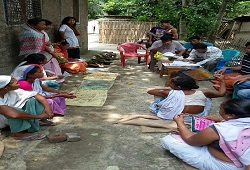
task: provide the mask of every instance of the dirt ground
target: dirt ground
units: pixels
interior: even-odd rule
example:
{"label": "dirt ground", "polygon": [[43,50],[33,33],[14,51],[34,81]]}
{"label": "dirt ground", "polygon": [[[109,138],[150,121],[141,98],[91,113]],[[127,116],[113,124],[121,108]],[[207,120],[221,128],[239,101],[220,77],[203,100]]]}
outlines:
{"label": "dirt ground", "polygon": [[[165,150],[160,146],[159,139],[165,136],[165,133],[141,133],[140,128],[136,126],[117,124],[113,123],[118,119],[127,115],[140,114],[150,114],[149,105],[154,98],[145,92],[150,89],[164,86],[166,77],[160,78],[158,74],[152,73],[145,67],[145,63],[137,64],[136,59],[130,59],[126,61],[126,68],[121,68],[119,60],[115,60],[109,67],[109,72],[116,73],[120,73],[113,86],[108,92],[108,97],[103,107],[78,107],[68,106],[65,117],[54,117],[53,119],[57,124],[57,126],[45,127],[41,127],[41,132],[45,134],[56,131],[69,132],[75,132],[82,137],[80,142],[72,142],[50,143],[46,140],[36,141],[19,141],[6,137],[2,133],[2,138],[5,145],[5,149],[2,157],[0,160],[0,169],[19,170],[81,170],[181,170],[185,169],[181,161]],[[84,75],[79,74],[68,77],[62,88],[70,91],[80,83]],[[218,113],[218,104],[226,98],[213,99],[213,104],[212,113]],[[212,88],[212,84],[207,82],[198,82],[202,88]],[[87,58],[94,54],[97,51],[93,50],[83,56]],[[111,48],[102,46],[104,50]]]}

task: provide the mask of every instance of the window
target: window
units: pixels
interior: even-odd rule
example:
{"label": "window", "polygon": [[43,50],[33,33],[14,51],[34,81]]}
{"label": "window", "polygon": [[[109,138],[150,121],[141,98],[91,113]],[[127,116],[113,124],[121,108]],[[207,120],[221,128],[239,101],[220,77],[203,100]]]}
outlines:
{"label": "window", "polygon": [[76,18],[76,23],[80,23],[80,16],[79,12],[80,8],[79,10],[80,3],[79,5],[79,0],[73,0],[73,17]]}
{"label": "window", "polygon": [[36,17],[42,17],[41,10],[41,4],[40,0],[3,0],[4,6],[5,17],[6,19],[7,25],[18,25],[22,24],[28,20],[28,19]]}

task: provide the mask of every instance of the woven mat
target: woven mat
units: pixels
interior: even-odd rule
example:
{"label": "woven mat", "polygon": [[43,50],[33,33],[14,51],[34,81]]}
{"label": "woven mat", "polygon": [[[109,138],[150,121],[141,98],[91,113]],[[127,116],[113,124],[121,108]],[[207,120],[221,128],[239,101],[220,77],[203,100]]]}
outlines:
{"label": "woven mat", "polygon": [[71,99],[66,99],[66,105],[73,106],[103,106],[104,102],[105,103],[107,96],[107,94],[108,90],[90,90],[78,89],[73,92],[77,95],[77,98]]}
{"label": "woven mat", "polygon": [[88,79],[84,80],[80,85],[79,88],[86,90],[108,90],[113,86],[114,82],[115,81],[107,80],[89,80]]}
{"label": "woven mat", "polygon": [[107,98],[107,94],[109,89],[113,86],[115,80],[118,75],[117,73],[101,72],[93,72],[85,77],[79,87],[75,88],[73,92],[77,95],[77,98],[73,99],[66,99],[66,105],[73,106],[103,106]]}
{"label": "woven mat", "polygon": [[118,75],[118,73],[101,72],[100,72],[93,72],[93,73],[88,75],[85,77],[83,78],[86,80],[107,80],[114,81]]}

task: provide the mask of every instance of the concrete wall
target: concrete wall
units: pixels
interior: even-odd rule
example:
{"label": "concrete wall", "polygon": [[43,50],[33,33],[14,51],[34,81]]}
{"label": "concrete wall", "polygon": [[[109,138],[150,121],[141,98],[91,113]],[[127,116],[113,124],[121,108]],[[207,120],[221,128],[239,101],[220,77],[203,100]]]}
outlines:
{"label": "concrete wall", "polygon": [[0,50],[0,74],[9,74],[12,70],[22,59],[18,58],[19,48],[18,32],[20,31],[20,26],[8,26],[7,24],[4,16],[5,16],[3,9],[3,1],[0,1],[0,7],[1,5],[0,12],[0,43],[1,41]]}
{"label": "concrete wall", "polygon": [[[19,51],[19,41],[18,37],[21,30],[21,25],[13,26],[7,26],[4,11],[3,1],[0,1],[0,38],[1,42],[0,49],[0,74],[10,74],[15,67],[21,62],[23,58],[18,57]],[[73,16],[73,0],[41,0],[41,4],[42,14],[43,18],[53,21],[54,27],[52,30],[48,32],[50,37],[51,41],[56,42],[57,40],[57,31],[60,25],[62,19],[67,16]],[[77,28],[81,34],[79,37],[78,37],[82,52],[88,50],[88,45],[87,22],[88,21],[87,14],[87,0],[79,0],[79,7],[80,21],[77,25]]]}

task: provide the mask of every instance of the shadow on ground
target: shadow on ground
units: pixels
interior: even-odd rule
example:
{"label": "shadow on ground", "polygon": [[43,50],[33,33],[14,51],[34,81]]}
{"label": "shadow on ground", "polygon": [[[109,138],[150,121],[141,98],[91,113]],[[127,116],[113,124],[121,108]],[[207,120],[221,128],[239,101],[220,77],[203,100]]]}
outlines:
{"label": "shadow on ground", "polygon": [[[164,86],[165,78],[159,78],[159,75],[152,73],[145,67],[145,63],[137,64],[135,59],[130,59],[126,61],[126,67],[121,69],[119,60],[115,60],[109,67],[109,71],[115,73],[120,73],[113,86],[108,92],[108,97],[103,107],[77,107],[69,106],[64,117],[56,117],[52,120],[59,124],[53,127],[42,127],[42,133],[48,134],[50,132],[60,131],[67,132],[75,132],[82,137],[80,142],[65,142],[52,144],[45,140],[39,141],[17,141],[7,137],[3,140],[5,144],[5,152],[1,159],[0,169],[16,169],[20,170],[24,169],[31,170],[67,170],[71,169],[88,170],[109,170],[113,169],[128,170],[183,170],[184,168],[180,160],[169,153],[163,150],[159,143],[159,139],[167,134],[161,133],[153,133],[149,134],[140,132],[140,128],[135,126],[115,124],[114,122],[118,119],[130,114],[149,114],[149,105],[153,98],[146,93],[148,89]],[[70,91],[75,87],[79,85],[83,79],[84,75],[78,74],[68,77],[62,88]],[[213,99],[213,113],[218,112],[219,103],[226,98]],[[199,82],[201,87],[212,88],[212,84],[205,82]],[[97,53],[96,51],[91,51],[83,56],[87,58]]]}

